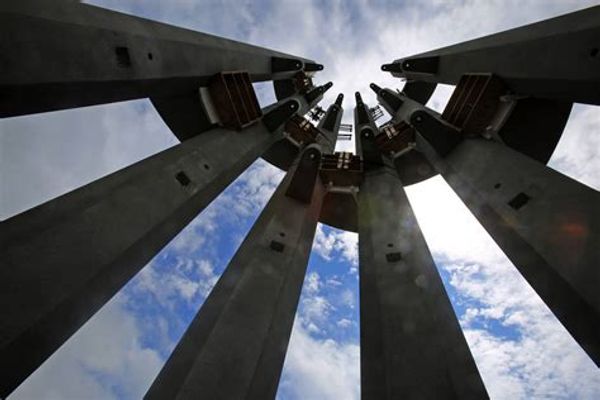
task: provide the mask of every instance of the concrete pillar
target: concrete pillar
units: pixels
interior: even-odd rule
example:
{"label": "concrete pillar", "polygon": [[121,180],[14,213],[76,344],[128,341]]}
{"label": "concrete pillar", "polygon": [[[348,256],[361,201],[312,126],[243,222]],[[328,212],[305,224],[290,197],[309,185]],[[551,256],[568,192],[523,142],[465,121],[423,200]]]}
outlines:
{"label": "concrete pillar", "polygon": [[[324,190],[316,174],[306,187],[310,192],[308,203],[289,196],[291,183],[308,183],[303,178],[310,174],[301,173],[297,179],[296,172],[301,170],[294,164],[283,180],[172,354],[146,395],[145,399],[274,399],[277,389],[321,206]],[[299,164],[308,163],[309,168],[318,171],[319,157],[310,158],[310,154],[321,154],[310,148],[302,154],[309,156]]]}
{"label": "concrete pillar", "polygon": [[260,122],[240,132],[222,129],[213,129],[183,143],[5,221],[0,224],[0,315],[0,398],[8,395],[107,301],[165,245],[274,142],[282,137],[282,129],[288,118],[297,112],[305,113],[320,97],[309,105],[301,95],[282,101],[266,109]]}
{"label": "concrete pillar", "polygon": [[[403,119],[417,129],[417,147],[441,174],[559,320],[596,364],[600,366],[600,296],[597,289],[600,285],[600,252],[597,247],[600,242],[600,193],[498,142],[481,138],[463,138],[455,128],[441,120],[435,112],[419,106],[412,108],[410,113],[399,112]],[[410,100],[403,98],[408,107]]]}
{"label": "concrete pillar", "polygon": [[366,173],[358,195],[359,215],[360,303],[361,331],[361,381],[362,399],[485,399],[487,394],[442,282],[397,174],[391,167],[383,167]]}
{"label": "concrete pillar", "polygon": [[[485,389],[440,277],[419,227],[401,182],[390,159],[380,156],[381,163],[369,162],[358,195],[358,215],[361,342],[361,383],[362,399],[483,399],[488,397]],[[357,152],[369,148],[370,137],[357,135]],[[369,122],[356,119],[355,125],[360,127]],[[357,109],[364,106],[357,93]]]}
{"label": "concrete pillar", "polygon": [[598,39],[600,35],[600,5],[532,24],[397,60],[381,67],[383,71],[391,72],[394,76],[407,78],[409,80],[456,85],[463,74],[472,73],[492,73],[501,77],[514,93],[537,97],[600,105],[600,77]]}
{"label": "concrete pillar", "polygon": [[279,79],[289,79],[302,70],[315,71],[323,68],[309,60],[259,47],[112,11],[72,1],[47,2],[32,0],[0,2],[0,53],[2,57],[2,73],[0,77],[0,118],[146,97],[156,98],[161,105],[168,99],[193,105],[199,86],[206,86],[212,76],[223,71],[247,71],[252,81]]}

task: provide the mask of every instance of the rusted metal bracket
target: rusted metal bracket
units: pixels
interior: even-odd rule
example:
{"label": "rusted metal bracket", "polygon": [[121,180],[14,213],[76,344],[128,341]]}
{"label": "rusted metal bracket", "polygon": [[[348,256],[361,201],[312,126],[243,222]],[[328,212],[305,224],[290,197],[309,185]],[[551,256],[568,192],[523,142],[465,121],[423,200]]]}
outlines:
{"label": "rusted metal bracket", "polygon": [[318,129],[304,117],[297,115],[291,117],[285,126],[285,132],[287,132],[292,140],[300,145],[304,145],[314,143],[319,133]]}
{"label": "rusted metal bracket", "polygon": [[467,136],[476,136],[483,135],[492,122],[498,110],[501,103],[501,97],[508,93],[508,89],[501,79],[491,74],[466,74],[462,76],[442,114],[442,118],[451,124],[460,128],[463,134]]}
{"label": "rusted metal bracket", "polygon": [[375,139],[377,146],[382,153],[394,158],[414,148],[415,136],[414,128],[402,121],[395,124],[388,124],[380,129],[380,134]]}
{"label": "rusted metal bracket", "polygon": [[213,76],[209,82],[208,89],[212,106],[218,115],[219,123],[224,127],[229,129],[240,130],[259,120],[262,114],[257,98],[248,73],[244,71],[238,71],[234,72],[222,72]]}
{"label": "rusted metal bracket", "polygon": [[333,154],[323,154],[320,172],[321,180],[329,185],[336,187],[346,187],[353,186],[358,187],[362,181],[363,169],[360,157],[348,152],[336,152]]}

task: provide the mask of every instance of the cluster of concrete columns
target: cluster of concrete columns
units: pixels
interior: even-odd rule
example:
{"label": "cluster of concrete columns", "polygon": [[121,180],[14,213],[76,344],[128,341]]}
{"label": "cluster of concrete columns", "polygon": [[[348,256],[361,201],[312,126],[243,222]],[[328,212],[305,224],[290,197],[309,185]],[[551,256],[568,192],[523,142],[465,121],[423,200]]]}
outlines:
{"label": "cluster of concrete columns", "polygon": [[360,94],[356,93],[355,125],[357,153],[362,155],[364,174],[358,197],[360,306],[361,390],[363,399],[392,399],[399,398],[422,399],[487,399],[487,393],[449,300],[441,279],[415,217],[392,159],[381,153],[375,138],[380,135],[367,106],[362,100]]}
{"label": "cluster of concrete columns", "polygon": [[[75,332],[182,229],[257,158],[264,157],[286,167],[286,175],[148,391],[145,398],[269,399],[275,397],[315,232],[327,193],[346,190],[321,181],[321,159],[333,154],[343,112],[341,93],[306,140],[300,143],[287,137],[286,126],[318,104],[331,84],[314,86],[311,76],[323,67],[306,59],[73,2],[44,3],[30,0],[0,5],[0,46],[7,68],[0,78],[0,117],[4,117],[148,97],[182,143],[160,153],[0,223],[0,398],[8,395]],[[561,132],[573,100],[600,104],[598,71],[586,67],[574,72],[565,64],[536,71],[533,65],[514,67],[504,59],[529,49],[538,52],[554,31],[565,45],[578,38],[586,45],[598,32],[598,7],[564,19],[386,64],[382,69],[412,79],[401,94],[372,84],[378,99],[407,138],[397,151],[388,152],[381,142],[394,139],[376,125],[369,108],[356,93],[355,132],[362,182],[346,191],[356,205],[360,268],[361,384],[363,399],[483,399],[487,393],[404,190],[405,186],[440,172],[592,359],[600,364],[600,298],[594,289],[600,284],[598,243],[600,194],[546,167],[540,160],[547,152],[508,133],[506,127],[519,131],[533,122],[522,117],[531,110],[561,109],[561,115],[545,126]],[[487,73],[499,75],[510,91],[501,122],[490,121],[490,135],[466,137],[461,129],[425,106],[437,82],[458,83],[462,74]],[[261,110],[252,110],[256,98],[244,81],[274,80],[278,102]],[[213,84],[218,74],[229,94],[221,99]],[[545,90],[544,81],[563,85],[559,91]],[[581,81],[572,92],[567,91],[574,76]],[[238,117],[235,129],[223,122]],[[243,71],[242,75],[225,75],[231,71]]]}
{"label": "cluster of concrete columns", "polygon": [[[28,0],[0,5],[1,51],[5,55],[0,86],[0,116],[5,117],[147,97],[183,143],[0,223],[0,306],[0,397],[6,397],[103,305],[161,249],[254,161],[284,138],[284,126],[293,116],[305,114],[319,102],[330,85],[295,87],[293,93],[258,112],[258,120],[237,130],[224,128],[218,118],[217,99],[204,89],[223,71],[243,71],[250,80],[294,81],[300,73],[308,77],[323,68],[314,61],[73,2],[46,3]],[[287,341],[316,224],[323,189],[314,181],[314,199],[307,204],[285,197],[284,188],[279,190],[246,242],[252,244],[270,231],[273,240],[267,243],[265,256],[252,249],[256,269],[239,284],[238,269],[253,269],[244,245],[197,319],[201,321],[220,314],[240,317],[235,326],[219,328],[202,321],[202,329],[215,332],[224,344],[226,335],[236,333],[235,328],[263,330],[262,336],[248,335],[265,343],[265,349],[249,345],[260,353],[262,369],[276,370],[285,352],[280,350]],[[228,296],[253,296],[263,283],[274,297],[259,299],[251,310],[236,310],[239,300],[227,303]],[[241,99],[235,111],[249,117],[253,93],[238,93],[247,89],[241,80],[232,82]],[[254,382],[251,391],[257,399],[276,391],[277,379]],[[326,144],[313,144],[313,152],[331,151],[339,123],[331,125]],[[250,375],[251,358],[245,365],[234,352],[233,363]],[[159,383],[170,371],[170,363],[148,395],[166,390]],[[254,327],[244,326],[243,317],[255,319],[254,312],[264,316]],[[224,386],[246,390],[235,383],[243,380],[231,369],[232,380]],[[216,352],[220,346],[207,338],[207,347]],[[260,278],[262,274],[279,273],[268,282]],[[203,377],[211,382],[215,368]],[[190,391],[185,384],[171,390]],[[264,257],[275,257],[267,268]],[[287,174],[293,177],[296,166]]]}
{"label": "cluster of concrete columns", "polygon": [[[433,83],[458,84],[454,97],[460,102],[461,93],[478,90],[473,86],[468,88],[460,82],[468,74],[489,74],[504,83],[504,95],[490,99],[497,110],[485,129],[473,135],[463,123],[448,120],[446,111],[441,115],[423,105],[428,100],[371,85],[379,101],[393,117],[393,121],[405,123],[416,131],[416,149],[453,189],[568,331],[596,364],[600,367],[600,295],[597,289],[600,284],[600,193],[546,166],[563,129],[573,102],[600,105],[600,69],[597,40],[600,35],[600,6],[588,9],[516,29],[383,64],[382,69],[396,76]],[[463,102],[467,106],[485,113],[485,109],[477,109],[477,102]],[[474,120],[478,116],[466,115]]]}

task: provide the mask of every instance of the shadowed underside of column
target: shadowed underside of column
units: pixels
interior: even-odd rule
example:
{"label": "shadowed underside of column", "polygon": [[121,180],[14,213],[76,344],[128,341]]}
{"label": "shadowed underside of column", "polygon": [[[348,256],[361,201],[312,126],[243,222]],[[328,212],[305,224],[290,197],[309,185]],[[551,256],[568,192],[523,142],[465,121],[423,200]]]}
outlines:
{"label": "shadowed underside of column", "polygon": [[315,232],[324,192],[323,186],[318,181],[307,204],[286,195],[297,167],[292,167],[276,191],[195,318],[145,397],[147,399],[194,399],[198,398],[217,399],[269,399],[275,396]]}
{"label": "shadowed underside of column", "polygon": [[358,199],[359,209],[360,309],[361,323],[361,381],[362,399],[487,399],[487,393],[431,256],[397,174],[392,168],[382,167],[365,174]]}

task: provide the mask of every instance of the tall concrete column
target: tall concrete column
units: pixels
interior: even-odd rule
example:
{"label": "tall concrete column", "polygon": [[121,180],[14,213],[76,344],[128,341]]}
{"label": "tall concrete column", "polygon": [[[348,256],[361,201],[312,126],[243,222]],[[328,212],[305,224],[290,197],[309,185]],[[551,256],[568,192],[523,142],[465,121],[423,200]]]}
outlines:
{"label": "tall concrete column", "polygon": [[124,169],[0,223],[0,315],[0,398],[8,395],[107,301],[165,245],[274,142],[282,137],[282,129],[288,118],[297,112],[304,113],[322,97],[316,97],[310,105],[301,95],[284,100],[266,109],[260,122],[241,131],[214,129]]}
{"label": "tall concrete column", "polygon": [[514,93],[536,97],[600,105],[600,77],[598,39],[600,35],[600,5],[547,20],[442,48],[396,60],[389,64],[385,64],[381,68],[397,77],[403,77],[411,81],[420,81],[434,83],[457,84],[463,74],[474,73],[492,73],[501,77]]}
{"label": "tall concrete column", "polygon": [[[306,174],[296,174],[300,169],[294,164],[283,180],[179,343],[145,397],[147,399],[274,399],[275,397],[319,215],[322,201],[325,191],[318,177],[305,187],[311,192],[308,203],[289,197],[290,185],[300,182]],[[304,152],[300,166],[307,161],[311,170],[317,171],[319,158],[312,148]]]}
{"label": "tall concrete column", "polygon": [[391,167],[382,167],[366,173],[358,195],[359,215],[360,306],[361,328],[361,383],[362,399],[487,399],[486,391],[437,270],[397,174]]}
{"label": "tall concrete column", "polygon": [[73,1],[46,2],[37,0],[22,0],[0,2],[0,53],[2,57],[0,80],[0,117],[4,117],[148,97],[155,99],[159,109],[176,112],[168,107],[169,102],[185,103],[192,110],[199,86],[206,86],[212,76],[223,71],[247,71],[252,81],[289,79],[300,71],[316,71],[323,68],[309,60],[259,47],[92,6]]}
{"label": "tall concrete column", "polygon": [[379,162],[375,159],[373,139],[360,133],[370,132],[371,116],[367,114],[360,120],[360,108],[365,106],[357,92],[357,108],[355,125],[362,129],[357,132],[357,153],[371,149],[366,155],[371,161],[365,164],[364,178],[358,194],[358,214],[361,341],[361,383],[362,399],[483,399],[488,397],[485,389],[438,272],[419,227],[401,182],[390,159],[379,155]]}
{"label": "tall concrete column", "polygon": [[496,141],[479,138],[463,138],[454,127],[443,121],[435,112],[404,98],[404,104],[396,115],[417,129],[417,147],[441,174],[559,320],[596,364],[600,366],[600,295],[597,289],[600,285],[600,253],[597,248],[600,241],[600,193]]}

